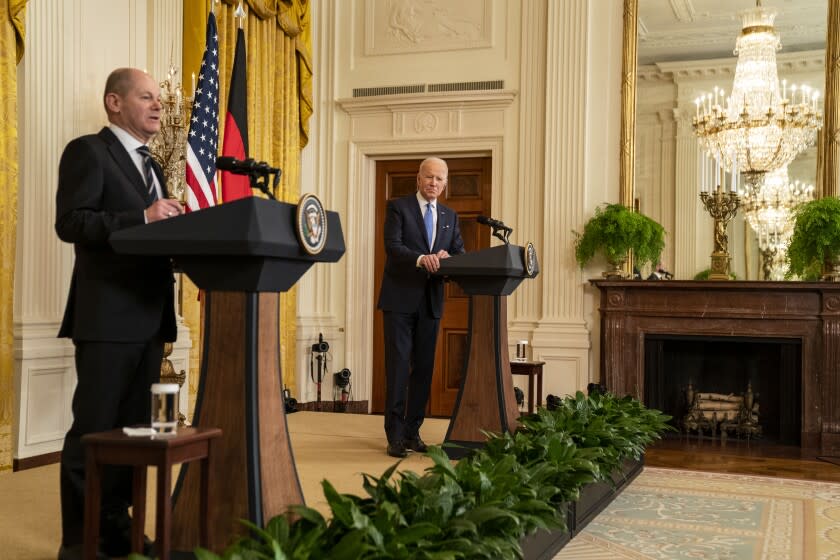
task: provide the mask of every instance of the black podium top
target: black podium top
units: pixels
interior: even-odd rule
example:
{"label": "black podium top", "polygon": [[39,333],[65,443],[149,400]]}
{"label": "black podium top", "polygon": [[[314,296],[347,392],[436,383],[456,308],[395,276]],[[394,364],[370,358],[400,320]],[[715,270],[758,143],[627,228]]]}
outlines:
{"label": "black podium top", "polygon": [[210,290],[270,292],[287,291],[316,262],[337,262],[346,251],[338,212],[327,211],[327,237],[323,250],[315,255],[307,254],[298,241],[296,231],[296,205],[254,197],[248,197],[170,219],[125,229],[112,233],[110,243],[118,253],[170,256],[199,288]]}
{"label": "black podium top", "polygon": [[532,261],[530,274],[526,267],[527,250],[523,247],[514,245],[501,245],[485,249],[466,253],[441,260],[441,265],[437,275],[450,278],[458,283],[466,293],[473,295],[510,295],[523,279],[535,277],[540,272],[535,253],[531,255]]}

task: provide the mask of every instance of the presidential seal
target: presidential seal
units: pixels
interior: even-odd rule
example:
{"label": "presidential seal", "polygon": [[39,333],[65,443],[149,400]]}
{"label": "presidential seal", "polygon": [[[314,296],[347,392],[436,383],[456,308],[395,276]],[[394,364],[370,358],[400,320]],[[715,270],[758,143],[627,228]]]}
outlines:
{"label": "presidential seal", "polygon": [[308,254],[313,255],[319,254],[324,248],[327,237],[327,216],[322,204],[316,195],[310,193],[302,195],[297,206],[296,221],[298,239],[301,246]]}
{"label": "presidential seal", "polygon": [[532,242],[528,242],[523,252],[523,257],[525,270],[529,277],[533,277],[535,273],[537,264],[537,260],[536,251]]}

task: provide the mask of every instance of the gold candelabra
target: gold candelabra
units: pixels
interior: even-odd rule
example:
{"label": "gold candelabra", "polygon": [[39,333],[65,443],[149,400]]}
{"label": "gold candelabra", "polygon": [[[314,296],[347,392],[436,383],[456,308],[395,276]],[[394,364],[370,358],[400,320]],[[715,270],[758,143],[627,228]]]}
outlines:
{"label": "gold candelabra", "polygon": [[[164,353],[160,373],[160,381],[163,383],[176,383],[182,389],[186,379],[186,371],[181,369],[181,373],[177,373],[172,362],[168,359],[174,348],[173,343],[167,342],[164,345]],[[183,413],[183,411],[179,411],[178,425],[182,427],[186,425],[186,417]]]}
{"label": "gold candelabra", "polygon": [[732,191],[726,192],[719,183],[712,192],[704,191],[700,193],[700,197],[706,209],[714,220],[714,249],[711,255],[711,272],[709,276],[709,280],[730,280],[730,256],[728,250],[728,238],[726,231],[728,223],[735,215],[740,204],[740,200],[736,192]]}
{"label": "gold candelabra", "polygon": [[165,80],[160,84],[161,94],[161,102],[163,106],[160,132],[150,141],[150,150],[154,158],[161,165],[167,184],[170,197],[178,200],[182,205],[186,205],[187,191],[185,176],[186,144],[189,126],[189,117],[191,113],[194,98],[186,95],[179,80],[176,83],[177,68],[171,65]]}

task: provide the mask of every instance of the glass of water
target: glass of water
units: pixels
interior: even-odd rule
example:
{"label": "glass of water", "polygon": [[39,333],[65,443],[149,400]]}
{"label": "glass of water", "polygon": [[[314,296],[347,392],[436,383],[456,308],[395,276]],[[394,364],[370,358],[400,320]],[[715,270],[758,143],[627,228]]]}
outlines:
{"label": "glass of water", "polygon": [[151,426],[154,431],[156,436],[164,436],[173,435],[177,432],[178,414],[178,398],[179,388],[178,384],[170,383],[156,383],[151,385]]}

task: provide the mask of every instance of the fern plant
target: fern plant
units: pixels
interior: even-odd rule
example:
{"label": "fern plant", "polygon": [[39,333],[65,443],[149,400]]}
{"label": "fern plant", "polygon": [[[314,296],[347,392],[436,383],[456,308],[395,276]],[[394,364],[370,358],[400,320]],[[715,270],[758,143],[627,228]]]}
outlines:
{"label": "fern plant", "polygon": [[825,197],[820,199],[809,201],[797,207],[794,212],[795,219],[792,237],[787,252],[787,257],[789,266],[786,277],[796,276],[805,277],[813,276],[815,270],[819,270],[826,262],[837,259],[840,254],[840,198],[834,197]]}
{"label": "fern plant", "polygon": [[658,264],[665,242],[665,230],[659,223],[640,213],[634,212],[620,204],[606,204],[601,207],[596,208],[594,216],[585,223],[582,233],[575,231],[575,259],[582,268],[600,252],[610,264],[625,261],[629,251],[633,251],[636,266],[640,267],[647,263],[654,265]]}

